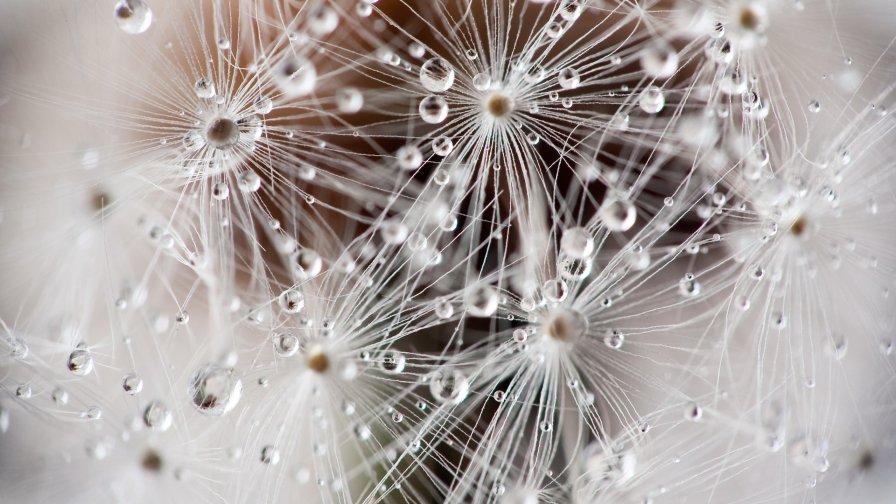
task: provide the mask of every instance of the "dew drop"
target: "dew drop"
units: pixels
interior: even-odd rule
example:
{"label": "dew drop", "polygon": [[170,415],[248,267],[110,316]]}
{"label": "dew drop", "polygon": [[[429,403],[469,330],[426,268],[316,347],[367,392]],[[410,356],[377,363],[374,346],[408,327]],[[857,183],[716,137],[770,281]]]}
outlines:
{"label": "dew drop", "polygon": [[439,370],[430,379],[430,392],[434,399],[442,403],[457,405],[461,403],[466,398],[469,391],[469,383],[466,376],[461,372],[457,370]]}
{"label": "dew drop", "polygon": [[280,460],[280,452],[273,445],[269,445],[262,448],[260,460],[265,464],[270,465],[277,465]]}
{"label": "dew drop", "polygon": [[470,288],[466,295],[465,303],[468,314],[477,317],[488,317],[494,314],[497,310],[499,301],[498,294],[495,289],[488,285],[479,285]]}
{"label": "dew drop", "polygon": [[125,392],[130,395],[135,395],[142,391],[143,387],[143,380],[133,373],[132,373],[125,376],[122,381],[122,387]]}
{"label": "dew drop", "polygon": [[561,88],[569,90],[579,87],[580,83],[580,74],[575,68],[567,67],[560,71],[558,75],[558,82]]}
{"label": "dew drop", "polygon": [[124,32],[128,34],[138,34],[146,32],[152,23],[153,17],[152,11],[146,3],[142,0],[120,0],[115,6],[114,15],[119,28]]}
{"label": "dew drop", "polygon": [[632,228],[636,220],[637,215],[635,207],[632,203],[618,199],[614,197],[609,197],[604,200],[601,206],[598,213],[605,227],[611,231],[626,231]]}
{"label": "dew drop", "polygon": [[242,382],[231,369],[211,364],[202,367],[195,371],[191,377],[187,391],[193,405],[201,413],[212,416],[220,416],[232,410],[240,400],[242,389]]}
{"label": "dew drop", "polygon": [[144,410],[143,417],[144,424],[149,428],[155,431],[163,432],[169,429],[173,423],[173,415],[169,408],[163,403],[159,401],[153,401],[148,404]]}
{"label": "dew drop", "polygon": [[437,124],[442,122],[448,117],[449,107],[447,102],[442,96],[431,95],[422,99],[419,105],[419,113],[421,118],[426,122],[430,124]]}
{"label": "dew drop", "polygon": [[665,107],[665,97],[662,90],[655,86],[650,86],[641,92],[638,100],[638,104],[642,111],[649,114],[657,114]]}
{"label": "dew drop", "polygon": [[432,92],[444,92],[452,87],[455,77],[454,70],[446,60],[437,57],[429,60],[422,65],[420,72],[420,81],[424,88]]}
{"label": "dew drop", "polygon": [[336,92],[336,104],[339,111],[348,114],[353,114],[358,112],[362,109],[364,102],[364,97],[359,89],[351,87],[345,87]]}
{"label": "dew drop", "polygon": [[84,376],[88,374],[93,370],[94,364],[92,356],[88,350],[80,348],[73,351],[68,358],[67,367],[74,374],[80,376]]}

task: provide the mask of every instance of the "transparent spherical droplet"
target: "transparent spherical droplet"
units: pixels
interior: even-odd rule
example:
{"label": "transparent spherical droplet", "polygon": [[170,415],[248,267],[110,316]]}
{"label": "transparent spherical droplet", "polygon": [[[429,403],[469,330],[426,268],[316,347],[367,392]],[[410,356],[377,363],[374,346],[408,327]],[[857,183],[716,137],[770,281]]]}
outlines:
{"label": "transparent spherical droplet", "polygon": [[638,104],[642,111],[649,114],[657,114],[665,107],[665,97],[662,90],[655,86],[649,86],[641,92],[638,100]]}
{"label": "transparent spherical droplet", "polygon": [[561,240],[561,248],[567,256],[577,259],[589,258],[594,252],[595,247],[594,240],[588,230],[582,227],[574,227],[564,231]]}
{"label": "transparent spherical droplet", "polygon": [[619,349],[623,346],[625,338],[624,334],[620,331],[615,329],[608,329],[604,336],[604,344],[608,347],[614,349]]}
{"label": "transparent spherical droplet", "polygon": [[493,315],[497,310],[499,301],[499,297],[497,291],[489,285],[479,285],[470,288],[467,292],[465,300],[467,311],[470,315],[477,317],[487,317]]}
{"label": "transparent spherical droplet", "polygon": [[278,449],[271,445],[269,445],[262,448],[260,460],[265,464],[272,465],[277,465],[280,460],[280,453]]}
{"label": "transparent spherical droplet", "polygon": [[452,304],[448,301],[443,299],[436,302],[434,309],[436,316],[441,319],[446,319],[451,318],[454,314],[454,308]]}
{"label": "transparent spherical droplet", "polygon": [[636,208],[631,202],[620,200],[614,197],[609,197],[604,200],[598,212],[604,226],[611,231],[626,231],[632,228],[636,220],[637,216]]}
{"label": "transparent spherical droplet", "polygon": [[173,425],[173,415],[171,411],[165,404],[160,401],[153,401],[148,404],[144,410],[143,417],[144,424],[149,428],[155,431],[162,432],[166,431]]}
{"label": "transparent spherical droplet", "polygon": [[593,266],[591,258],[578,259],[562,254],[558,261],[558,271],[561,277],[568,280],[584,280],[591,274]]}
{"label": "transparent spherical droplet", "polygon": [[551,279],[544,283],[542,288],[545,299],[550,302],[557,303],[561,302],[566,299],[569,290],[567,283],[560,279]]}
{"label": "transparent spherical droplet", "polygon": [[356,424],[353,428],[354,435],[360,440],[363,441],[370,439],[372,433],[369,427],[365,424]]}
{"label": "transparent spherical droplet", "polygon": [[[542,329],[547,337],[560,342],[569,343],[574,343],[580,340],[586,335],[588,328],[588,322],[586,317],[580,312],[576,310],[564,308],[557,308],[551,312],[545,321]],[[522,335],[514,333],[514,339],[519,343],[525,342],[527,338],[524,330]]]}
{"label": "transparent spherical droplet", "polygon": [[384,242],[393,245],[400,245],[408,238],[409,230],[407,226],[397,218],[393,218],[382,222],[379,227],[379,232]]}
{"label": "transparent spherical droplet", "polygon": [[671,76],[678,70],[679,58],[677,53],[673,47],[664,41],[660,40],[656,40],[640,51],[639,56],[641,67],[649,77],[660,79],[667,78]]}
{"label": "transparent spherical droplet", "polygon": [[237,184],[240,190],[246,193],[256,192],[261,188],[261,179],[253,170],[246,170],[238,175]]}
{"label": "transparent spherical droplet", "polygon": [[314,35],[319,37],[330,34],[338,27],[339,17],[335,10],[327,6],[320,6],[312,11],[308,19],[308,30]]}
{"label": "transparent spherical droplet", "polygon": [[293,314],[298,313],[303,309],[305,304],[303,295],[298,291],[294,289],[287,289],[282,292],[278,298],[278,303],[281,309],[286,313]]}
{"label": "transparent spherical droplet", "polygon": [[423,161],[423,155],[419,148],[413,145],[405,145],[396,152],[396,156],[399,168],[405,170],[415,170],[420,167]]}
{"label": "transparent spherical droplet", "polygon": [[17,387],[15,393],[17,398],[23,399],[27,399],[31,398],[32,394],[32,390],[30,386],[24,384]]}
{"label": "transparent spherical droplet", "polygon": [[690,274],[687,274],[679,283],[679,291],[682,296],[690,298],[697,297],[701,292],[702,288],[700,283]]}
{"label": "transparent spherical droplet", "polygon": [[89,406],[80,413],[81,418],[92,420],[100,420],[102,417],[102,410],[97,406]]}
{"label": "transparent spherical droplet", "polygon": [[421,118],[426,122],[430,124],[437,124],[443,122],[447,117],[449,110],[448,104],[444,97],[434,95],[430,95],[422,99],[419,105],[419,113]]}
{"label": "transparent spherical droplet", "polygon": [[152,23],[153,17],[152,11],[146,3],[142,0],[121,0],[115,5],[114,14],[118,27],[127,34],[138,34],[146,32]]}
{"label": "transparent spherical droplet", "polygon": [[84,376],[88,374],[93,370],[94,362],[91,353],[85,349],[76,349],[69,356],[67,364],[68,369],[74,374],[80,376]]}
{"label": "transparent spherical droplet", "polygon": [[553,429],[553,424],[549,421],[545,420],[539,423],[539,430],[544,433],[551,432]]}
{"label": "transparent spherical droplet", "polygon": [[466,376],[461,372],[457,370],[440,370],[430,377],[430,381],[429,386],[431,395],[437,402],[457,405],[464,401],[469,392],[469,383]]}
{"label": "transparent spherical droplet", "polygon": [[271,112],[273,108],[273,101],[269,98],[265,96],[257,96],[253,103],[253,109],[255,113],[261,115],[265,115]]}
{"label": "transparent spherical droplet", "polygon": [[300,343],[298,339],[295,335],[288,333],[275,333],[272,337],[273,346],[276,353],[282,357],[291,357],[300,349]]}
{"label": "transparent spherical droplet", "polygon": [[359,89],[351,87],[339,89],[336,94],[336,102],[338,110],[343,113],[350,114],[356,113],[362,109],[364,102],[364,97]]}
{"label": "transparent spherical droplet", "polygon": [[315,277],[321,272],[323,265],[322,259],[318,253],[311,249],[301,248],[292,255],[292,260],[293,270],[297,277],[301,279],[309,279]]}
{"label": "transparent spherical droplet", "polygon": [[281,59],[273,68],[273,79],[276,84],[283,94],[289,97],[297,97],[306,95],[312,92],[316,84],[317,74],[316,70],[312,63],[297,55],[289,54]]}
{"label": "transparent spherical droplet", "polygon": [[68,392],[61,388],[57,387],[52,391],[51,397],[54,402],[58,404],[64,405],[69,402],[69,396]]}
{"label": "transparent spherical droplet", "polygon": [[449,137],[445,136],[439,136],[433,140],[432,145],[433,152],[437,155],[444,157],[449,155],[452,151],[454,147],[453,141]]}
{"label": "transparent spherical droplet", "polygon": [[125,392],[130,395],[135,395],[142,391],[143,387],[143,380],[135,374],[132,373],[125,376],[122,381],[122,387]]}
{"label": "transparent spherical droplet", "polygon": [[575,68],[567,67],[560,71],[558,75],[558,82],[561,88],[566,89],[576,89],[580,84],[580,74]]}
{"label": "transparent spherical droplet", "polygon": [[821,108],[821,103],[817,100],[811,100],[809,103],[808,108],[809,112],[816,113],[820,112]]}
{"label": "transparent spherical droplet", "polygon": [[401,352],[394,350],[387,350],[382,353],[379,359],[379,368],[385,372],[391,374],[399,374],[404,370],[406,362],[405,356]]}
{"label": "transparent spherical droplet", "polygon": [[195,82],[194,87],[194,91],[197,97],[206,99],[214,97],[216,94],[216,89],[213,81],[209,78],[205,77],[201,77]]}
{"label": "transparent spherical droplet", "polygon": [[201,413],[212,416],[220,416],[232,410],[240,400],[242,389],[242,383],[232,369],[211,364],[202,367],[195,371],[191,376],[187,391],[193,405]]}
{"label": "transparent spherical droplet", "polygon": [[473,77],[472,82],[473,86],[476,90],[483,91],[488,90],[491,86],[492,81],[490,75],[486,73],[479,73]]}
{"label": "transparent spherical droplet", "polygon": [[550,21],[545,27],[544,32],[547,37],[552,39],[556,39],[560,37],[564,31],[563,25],[559,22],[555,21]]}
{"label": "transparent spherical droplet", "polygon": [[211,191],[212,197],[217,200],[224,200],[228,198],[230,193],[229,186],[224,182],[220,182],[213,184]]}
{"label": "transparent spherical droplet", "polygon": [[432,92],[444,92],[452,87],[455,77],[455,73],[452,67],[446,60],[436,57],[425,62],[420,71],[420,81],[424,88]]}

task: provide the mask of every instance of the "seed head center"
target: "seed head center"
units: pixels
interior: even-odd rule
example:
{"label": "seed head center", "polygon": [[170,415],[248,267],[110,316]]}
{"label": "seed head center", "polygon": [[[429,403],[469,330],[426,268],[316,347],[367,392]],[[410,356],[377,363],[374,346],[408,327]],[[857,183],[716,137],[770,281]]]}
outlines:
{"label": "seed head center", "polygon": [[484,108],[488,114],[495,118],[503,118],[509,115],[513,111],[515,103],[512,97],[500,92],[494,92],[487,97],[484,103]]}
{"label": "seed head center", "polygon": [[317,373],[321,374],[325,372],[329,367],[329,360],[326,354],[318,351],[309,355],[307,359],[307,364],[308,368]]}

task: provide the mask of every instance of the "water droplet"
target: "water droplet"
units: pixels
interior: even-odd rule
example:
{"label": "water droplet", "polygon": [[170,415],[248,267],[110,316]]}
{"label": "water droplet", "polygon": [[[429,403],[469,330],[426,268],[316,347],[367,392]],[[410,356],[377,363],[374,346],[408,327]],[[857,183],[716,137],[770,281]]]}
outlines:
{"label": "water droplet", "polygon": [[206,77],[201,77],[195,82],[194,86],[194,90],[197,97],[206,99],[214,97],[216,94],[216,89],[214,84],[212,80]]}
{"label": "water droplet", "polygon": [[454,70],[446,60],[437,57],[429,60],[421,67],[420,74],[421,83],[426,90],[433,92],[444,92],[452,87],[455,77]]}
{"label": "water droplet", "polygon": [[164,403],[157,401],[153,401],[148,404],[144,410],[143,419],[145,425],[154,431],[163,432],[169,429],[173,423],[173,414]]}
{"label": "water droplet", "polygon": [[426,122],[430,124],[437,124],[443,122],[447,117],[449,110],[448,102],[442,96],[431,95],[422,99],[419,105],[419,113],[421,118]]}
{"label": "water droplet", "polygon": [[240,190],[246,193],[257,192],[261,186],[261,179],[253,170],[247,170],[239,174],[237,181],[237,184]]}
{"label": "water droplet", "polygon": [[314,35],[319,37],[327,35],[333,32],[338,25],[339,17],[335,10],[327,6],[319,6],[310,13],[308,20],[308,30]]}
{"label": "water droplet", "polygon": [[230,193],[229,186],[224,182],[220,182],[213,184],[211,191],[212,197],[217,200],[224,200],[228,198]]}
{"label": "water droplet", "polygon": [[495,289],[488,285],[478,285],[470,288],[467,292],[465,303],[468,314],[475,317],[488,317],[492,315],[497,311],[499,299],[498,294]]}
{"label": "water droplet", "polygon": [[270,465],[277,465],[280,460],[280,452],[273,445],[269,445],[262,448],[260,460],[264,463]]}
{"label": "water droplet", "polygon": [[479,73],[473,77],[472,82],[473,86],[476,90],[483,91],[488,90],[491,86],[491,78],[489,74],[485,73]]}
{"label": "water droplet", "polygon": [[561,247],[564,253],[573,258],[578,259],[582,259],[590,257],[594,252],[595,247],[594,240],[588,230],[582,227],[574,227],[564,231],[561,240]]}
{"label": "water droplet", "polygon": [[265,96],[257,96],[253,103],[253,109],[255,113],[261,115],[265,115],[271,112],[273,108],[273,103],[271,99]]}
{"label": "water droplet", "polygon": [[404,356],[401,352],[394,350],[387,350],[382,353],[379,360],[379,367],[385,372],[389,374],[399,374],[404,370],[406,361]]}
{"label": "water droplet", "polygon": [[294,289],[287,289],[282,292],[278,298],[278,304],[285,313],[294,314],[299,313],[305,307],[304,297],[300,292]]}
{"label": "water droplet", "polygon": [[343,113],[350,114],[356,113],[362,109],[364,102],[364,98],[361,92],[357,88],[347,87],[339,90],[336,94],[336,102],[338,110]]}
{"label": "water droplet", "polygon": [[563,25],[559,22],[555,21],[550,21],[545,27],[544,32],[547,37],[552,39],[556,39],[560,37],[564,31]]}
{"label": "water droplet", "polygon": [[580,73],[574,68],[568,67],[561,70],[558,75],[558,82],[561,88],[569,90],[579,87],[580,83]]}
{"label": "water droplet", "polygon": [[413,145],[405,145],[396,152],[396,157],[399,168],[405,170],[415,170],[420,167],[423,161],[423,157],[419,148]]}
{"label": "water droplet", "polygon": [[641,92],[638,100],[638,104],[642,111],[649,114],[657,114],[665,107],[665,97],[662,90],[655,86],[649,86]]}
{"label": "water droplet", "polygon": [[454,147],[453,141],[449,137],[445,136],[439,136],[433,140],[432,145],[432,149],[435,154],[444,157],[449,155],[452,151]]}
{"label": "water droplet", "polygon": [[293,271],[298,279],[308,279],[317,276],[321,271],[323,267],[323,261],[319,254],[314,250],[306,248],[300,248],[292,256],[292,261]]}
{"label": "water droplet", "polygon": [[444,320],[452,317],[454,313],[454,309],[452,304],[448,301],[443,299],[437,301],[435,305],[434,311],[437,317]]}
{"label": "water droplet", "polygon": [[201,413],[212,416],[219,416],[231,411],[240,400],[242,389],[242,383],[232,369],[210,364],[200,368],[191,376],[187,391],[192,403]]}
{"label": "water droplet", "polygon": [[122,381],[122,387],[125,392],[130,395],[135,395],[142,391],[143,387],[143,380],[133,373],[132,373],[125,376]]}
{"label": "water droplet", "polygon": [[701,292],[701,284],[695,280],[694,276],[688,273],[679,283],[679,291],[683,296],[691,298],[699,296]]}
{"label": "water droplet", "polygon": [[273,80],[286,97],[298,97],[306,95],[312,92],[316,83],[317,75],[315,67],[308,61],[294,54],[288,54],[279,61],[273,68]]}
{"label": "water droplet", "polygon": [[614,197],[607,197],[604,201],[600,208],[598,213],[602,220],[604,226],[611,231],[627,231],[634,225],[637,215],[636,210],[633,204],[627,201],[620,200]]}
{"label": "water droplet", "polygon": [[618,330],[614,329],[608,329],[605,334],[604,339],[604,344],[608,347],[614,349],[619,349],[623,346],[625,338],[624,334]]}
{"label": "water droplet", "polygon": [[114,15],[119,28],[126,33],[131,34],[138,34],[146,32],[152,23],[153,17],[152,12],[148,5],[142,0],[120,0],[115,6]]}
{"label": "water droplet", "polygon": [[660,40],[656,40],[640,51],[639,55],[641,67],[650,78],[663,79],[670,77],[678,70],[679,58],[677,53],[673,47],[664,41]]}
{"label": "water droplet", "polygon": [[72,373],[79,376],[84,376],[88,374],[93,370],[94,364],[92,356],[88,350],[79,348],[73,351],[69,356],[67,366]]}
{"label": "water droplet", "polygon": [[819,101],[817,100],[813,100],[809,102],[808,108],[809,112],[814,113],[818,113],[821,109],[821,105]]}
{"label": "water droplet", "polygon": [[438,402],[456,405],[459,404],[466,398],[469,391],[469,383],[465,375],[461,372],[457,370],[439,370],[430,379],[430,391],[433,396]]}

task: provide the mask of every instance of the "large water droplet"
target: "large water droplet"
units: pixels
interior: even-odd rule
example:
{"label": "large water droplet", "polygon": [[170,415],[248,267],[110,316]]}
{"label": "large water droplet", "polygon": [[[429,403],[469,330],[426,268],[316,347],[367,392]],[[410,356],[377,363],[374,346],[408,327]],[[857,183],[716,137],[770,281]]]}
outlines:
{"label": "large water droplet", "polygon": [[437,57],[429,60],[421,67],[420,74],[421,83],[426,90],[433,92],[444,92],[451,88],[455,78],[454,70],[446,60]]}
{"label": "large water droplet", "polygon": [[447,117],[449,111],[449,107],[447,102],[442,96],[431,95],[422,99],[419,105],[419,113],[421,118],[426,122],[430,124],[437,124],[443,122]]}
{"label": "large water droplet", "polygon": [[139,34],[147,31],[152,23],[153,17],[152,12],[148,5],[142,0],[120,0],[115,6],[114,15],[119,28],[126,33],[131,34]]}
{"label": "large water droplet", "polygon": [[461,372],[457,370],[442,370],[435,373],[430,379],[430,391],[435,400],[440,402],[454,405],[459,404],[466,398],[469,391],[469,383],[466,376]]}
{"label": "large water droplet", "polygon": [[190,379],[187,391],[193,405],[203,414],[214,416],[220,416],[233,409],[241,397],[242,383],[232,369],[214,365],[207,365],[194,372]]}

